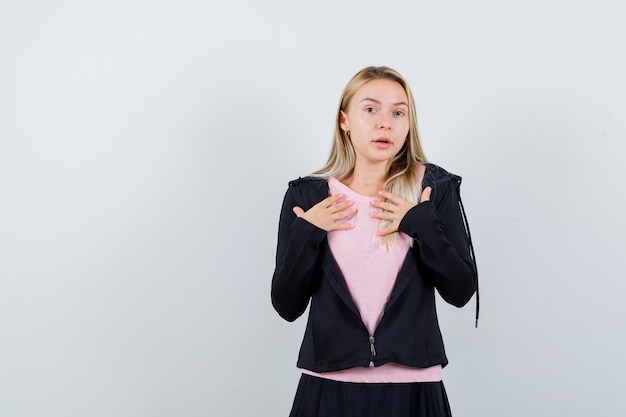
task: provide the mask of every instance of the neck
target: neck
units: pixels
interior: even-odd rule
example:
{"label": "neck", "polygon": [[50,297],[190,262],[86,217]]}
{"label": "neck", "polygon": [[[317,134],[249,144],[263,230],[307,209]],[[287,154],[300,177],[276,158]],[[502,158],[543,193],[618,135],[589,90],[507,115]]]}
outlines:
{"label": "neck", "polygon": [[365,195],[373,196],[383,189],[383,187],[387,179],[389,164],[362,165],[357,163],[352,174],[342,182],[355,191]]}

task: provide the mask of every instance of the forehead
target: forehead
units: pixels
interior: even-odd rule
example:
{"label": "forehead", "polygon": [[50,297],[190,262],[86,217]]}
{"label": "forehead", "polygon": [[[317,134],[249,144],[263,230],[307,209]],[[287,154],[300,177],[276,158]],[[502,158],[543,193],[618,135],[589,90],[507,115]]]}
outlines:
{"label": "forehead", "polygon": [[360,101],[370,99],[382,102],[383,103],[408,103],[407,95],[403,87],[398,82],[387,79],[377,79],[369,81],[360,87],[354,94],[353,101]]}

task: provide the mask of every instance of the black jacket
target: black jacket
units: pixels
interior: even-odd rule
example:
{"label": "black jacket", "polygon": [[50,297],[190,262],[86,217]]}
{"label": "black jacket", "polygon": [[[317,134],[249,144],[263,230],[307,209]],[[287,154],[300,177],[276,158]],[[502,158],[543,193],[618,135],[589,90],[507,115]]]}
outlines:
{"label": "black jacket", "polygon": [[373,335],[369,334],[351,297],[344,279],[327,243],[327,232],[296,216],[291,209],[298,205],[305,211],[328,196],[327,179],[307,177],[291,181],[285,196],[280,217],[275,271],[272,282],[272,303],[277,312],[286,320],[292,321],[302,315],[311,299],[308,321],[297,364],[298,367],[320,372],[334,371],[357,366],[378,366],[390,362],[408,366],[424,368],[439,364],[444,366],[448,363],[436,314],[434,289],[436,288],[444,300],[458,307],[465,305],[477,289],[477,273],[459,193],[461,178],[435,165],[427,164],[422,187],[432,186],[431,199],[412,208],[401,221],[399,229],[414,239],[398,275],[382,318]]}

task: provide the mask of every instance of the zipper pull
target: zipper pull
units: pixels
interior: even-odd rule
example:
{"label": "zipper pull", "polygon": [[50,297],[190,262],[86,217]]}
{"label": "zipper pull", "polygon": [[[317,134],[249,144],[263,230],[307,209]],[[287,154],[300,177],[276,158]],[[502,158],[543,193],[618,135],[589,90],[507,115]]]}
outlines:
{"label": "zipper pull", "polygon": [[371,353],[372,357],[376,356],[376,352],[374,344],[375,343],[375,339],[374,336],[370,336],[369,339]]}

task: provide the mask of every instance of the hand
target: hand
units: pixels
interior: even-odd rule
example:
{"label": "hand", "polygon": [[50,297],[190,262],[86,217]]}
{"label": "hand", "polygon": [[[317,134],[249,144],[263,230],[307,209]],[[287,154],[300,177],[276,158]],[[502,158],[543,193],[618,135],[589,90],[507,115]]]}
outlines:
{"label": "hand", "polygon": [[351,229],[355,226],[349,223],[337,222],[339,220],[345,219],[355,214],[357,209],[349,208],[355,203],[347,200],[343,200],[344,194],[336,194],[323,200],[319,203],[315,205],[305,212],[302,208],[295,206],[293,210],[297,217],[301,217],[316,226],[328,232],[335,230],[347,230]]}
{"label": "hand", "polygon": [[[384,191],[379,191],[380,199],[376,200],[371,203],[372,206],[381,210],[372,213],[372,217],[387,221],[387,224],[378,231],[378,236],[384,236],[398,231],[399,224],[408,211],[416,205],[416,204],[409,202],[394,194]],[[430,201],[431,187],[426,187],[423,191],[420,197],[420,202]]]}
{"label": "hand", "polygon": [[430,201],[431,191],[432,193],[432,188],[430,187],[426,187],[422,192],[421,196],[420,197],[420,202]]}

